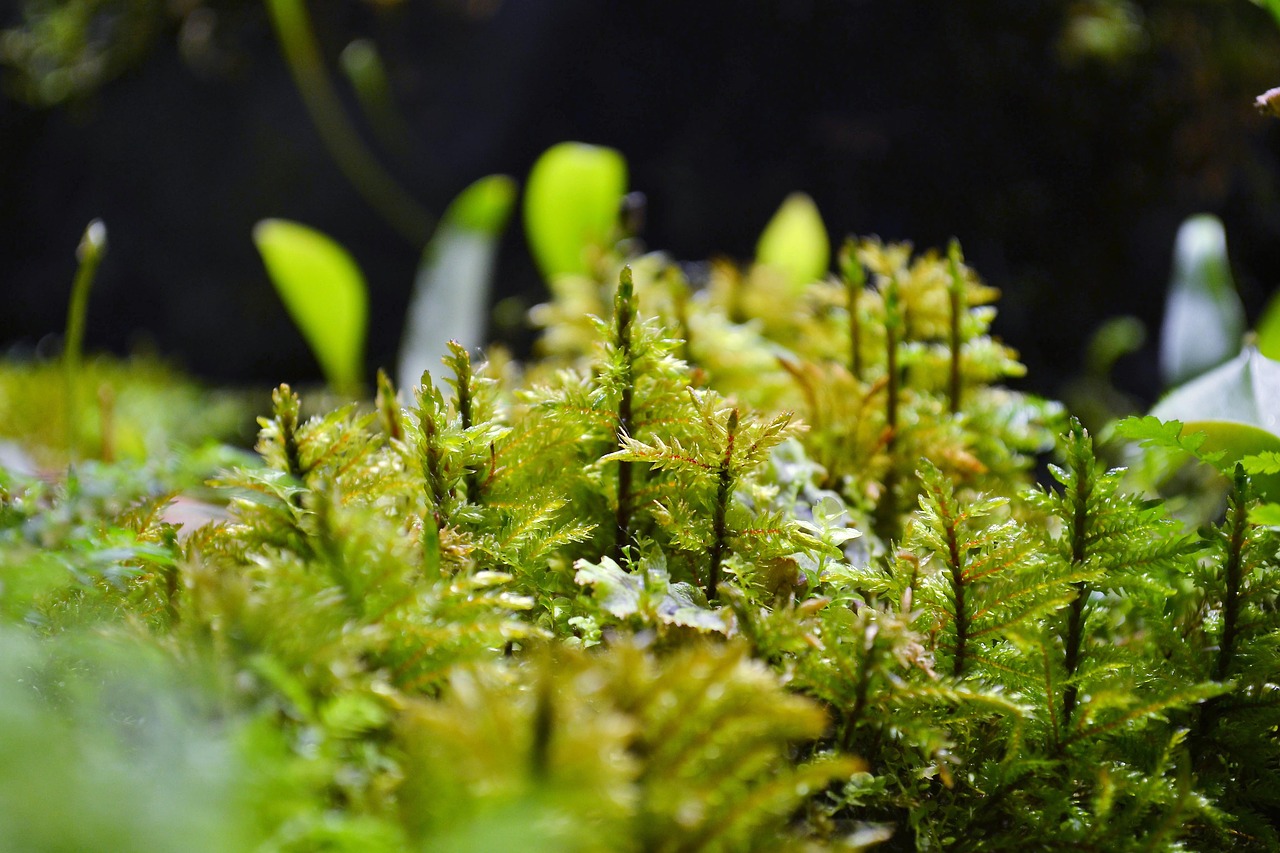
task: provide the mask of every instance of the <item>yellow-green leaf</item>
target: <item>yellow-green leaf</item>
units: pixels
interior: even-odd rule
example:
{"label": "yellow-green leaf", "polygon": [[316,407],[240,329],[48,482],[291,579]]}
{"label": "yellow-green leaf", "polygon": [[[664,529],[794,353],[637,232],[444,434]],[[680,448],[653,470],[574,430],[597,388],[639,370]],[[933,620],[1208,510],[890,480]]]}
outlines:
{"label": "yellow-green leaf", "polygon": [[826,274],[830,260],[830,243],[825,225],[813,200],[805,193],[793,193],[783,203],[763,231],[757,245],[756,262],[782,270],[794,284],[803,284],[820,279]]}
{"label": "yellow-green leaf", "polygon": [[279,219],[266,219],[254,227],[253,237],[271,279],[291,316],[311,348],[330,386],[339,393],[355,394],[361,385],[367,318],[367,293],[363,275],[351,255],[333,239],[314,229],[296,222]]}
{"label": "yellow-green leaf", "polygon": [[605,247],[614,231],[627,185],[627,165],[622,155],[614,149],[575,142],[564,142],[549,148],[532,167],[524,197],[524,221],[531,250],[544,278],[549,280],[561,274],[589,274],[591,249]]}

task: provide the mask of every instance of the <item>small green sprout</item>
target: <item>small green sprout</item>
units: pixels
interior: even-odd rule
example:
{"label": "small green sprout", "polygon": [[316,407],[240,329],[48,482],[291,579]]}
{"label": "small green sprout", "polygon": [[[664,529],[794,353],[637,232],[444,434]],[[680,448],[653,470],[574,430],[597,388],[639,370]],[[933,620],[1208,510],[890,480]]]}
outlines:
{"label": "small green sprout", "polygon": [[537,161],[530,172],[524,200],[524,222],[531,250],[544,277],[548,280],[565,274],[584,275],[591,273],[591,251],[606,248],[615,230],[627,183],[627,164],[622,155],[614,149],[574,142],[564,142],[549,148]]}
{"label": "small green sprout", "polygon": [[269,275],[288,311],[310,346],[333,391],[346,395],[357,395],[361,389],[368,308],[365,280],[356,262],[344,248],[331,238],[305,225],[283,219],[266,219],[255,225],[253,236]]}

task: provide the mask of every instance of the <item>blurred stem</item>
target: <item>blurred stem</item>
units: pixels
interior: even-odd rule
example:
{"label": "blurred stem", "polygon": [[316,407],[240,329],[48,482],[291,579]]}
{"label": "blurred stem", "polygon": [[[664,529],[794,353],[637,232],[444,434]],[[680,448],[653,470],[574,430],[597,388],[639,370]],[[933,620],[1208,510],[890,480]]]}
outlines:
{"label": "blurred stem", "polygon": [[66,324],[63,358],[65,389],[65,410],[69,453],[73,462],[79,457],[79,418],[77,385],[80,374],[89,295],[101,261],[106,252],[107,234],[104,223],[96,218],[87,226],[77,249],[78,269],[73,283]]}
{"label": "blurred stem", "polygon": [[849,369],[855,379],[861,381],[862,377],[861,340],[859,313],[859,296],[866,283],[865,273],[856,255],[856,241],[852,238],[848,238],[842,250],[841,257],[841,269],[847,296],[848,315],[850,332],[850,358]]}
{"label": "blurred stem", "polygon": [[[621,270],[618,287],[615,294],[614,318],[615,344],[620,354],[623,371],[621,379],[621,393],[618,407],[615,442],[619,448],[625,447],[623,439],[632,435],[633,401],[635,378],[632,326],[636,310],[632,269],[625,265]],[[634,544],[631,531],[633,462],[619,460],[616,520],[617,535],[614,559],[621,565],[627,568],[630,547]]]}
{"label": "blurred stem", "polygon": [[709,603],[715,603],[718,596],[718,589],[728,537],[727,512],[733,489],[732,461],[739,418],[739,412],[736,408],[731,411],[726,426],[726,443],[724,455],[718,471],[718,487],[713,519],[713,539],[706,592]]}
{"label": "blurred stem", "polygon": [[897,452],[897,441],[900,385],[899,368],[899,340],[905,324],[900,298],[900,287],[896,274],[888,282],[884,296],[886,344],[886,429],[885,450],[888,457],[888,466],[883,481],[883,492],[876,507],[875,520],[877,532],[886,542],[898,539],[901,533],[897,493],[899,478]]}
{"label": "blurred stem", "polygon": [[330,154],[346,177],[370,205],[396,230],[416,247],[424,246],[433,224],[432,216],[415,201],[377,161],[348,120],[340,99],[324,67],[304,0],[267,0],[266,5],[276,31],[283,54],[309,114]]}
{"label": "blurred stem", "polygon": [[949,340],[950,356],[949,393],[950,413],[955,416],[960,413],[962,406],[962,373],[961,369],[962,341],[961,319],[966,307],[964,303],[964,279],[962,271],[963,258],[958,240],[952,240],[949,247],[948,255],[950,278],[949,294],[950,320]]}

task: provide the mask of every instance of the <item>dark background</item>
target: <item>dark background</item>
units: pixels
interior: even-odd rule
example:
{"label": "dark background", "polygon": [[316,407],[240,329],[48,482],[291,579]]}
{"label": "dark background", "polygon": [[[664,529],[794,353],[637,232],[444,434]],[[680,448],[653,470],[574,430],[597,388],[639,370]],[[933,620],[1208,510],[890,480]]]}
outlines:
{"label": "dark background", "polygon": [[[1257,114],[1252,99],[1280,81],[1280,30],[1248,0],[1071,3],[1046,0],[762,0],[758,2],[547,0],[405,0],[399,3],[311,2],[325,58],[341,86],[336,56],[353,37],[370,37],[382,51],[408,135],[399,148],[368,137],[386,167],[433,213],[476,177],[499,171],[522,178],[540,151],[566,138],[611,145],[629,157],[632,187],[648,194],[646,242],[682,258],[749,257],[760,230],[787,193],[798,188],[814,196],[835,239],[851,231],[933,247],[956,235],[982,276],[1005,291],[996,331],[1021,351],[1031,370],[1027,386],[1053,394],[1080,368],[1085,340],[1104,317],[1133,313],[1157,330],[1174,232],[1185,215],[1208,210],[1225,219],[1235,274],[1252,321],[1280,278],[1280,121]],[[32,88],[42,64],[16,56],[10,36],[0,112],[0,345],[19,353],[51,348],[63,325],[78,236],[93,216],[106,220],[111,248],[92,299],[87,346],[121,352],[147,345],[210,381],[241,384],[316,379],[319,373],[267,280],[249,236],[254,222],[269,215],[299,219],[332,235],[353,251],[371,284],[370,366],[392,365],[419,251],[370,210],[325,153],[284,64],[263,7],[251,2],[98,1],[79,58],[97,50],[97,71],[52,98]],[[519,228],[510,229],[499,265],[499,295],[542,298]],[[1120,364],[1120,385],[1150,399],[1156,392],[1154,345]],[[34,2],[0,12],[0,26],[28,29]]]}

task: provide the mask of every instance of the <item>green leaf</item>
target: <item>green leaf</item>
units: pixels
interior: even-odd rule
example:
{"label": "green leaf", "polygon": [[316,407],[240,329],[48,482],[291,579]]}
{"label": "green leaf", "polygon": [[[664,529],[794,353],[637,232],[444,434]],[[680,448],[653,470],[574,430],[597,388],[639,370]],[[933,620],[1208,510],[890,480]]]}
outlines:
{"label": "green leaf", "polygon": [[[1200,431],[1206,435],[1199,454],[1222,452],[1220,468],[1227,470],[1246,457],[1280,450],[1280,363],[1267,358],[1252,346],[1247,346],[1240,356],[1171,392],[1152,409],[1150,415],[1161,420],[1179,420],[1183,422],[1183,436]],[[1267,497],[1280,497],[1280,476],[1260,473],[1254,478],[1259,493]]]}
{"label": "green leaf", "polygon": [[1175,245],[1173,274],[1169,287],[1160,342],[1160,370],[1167,385],[1175,385],[1197,376],[1239,352],[1244,328],[1244,311],[1230,273],[1225,232],[1221,221],[1210,215],[1188,217],[1179,230]]}
{"label": "green leaf", "polygon": [[1151,415],[1162,420],[1181,420],[1194,430],[1197,422],[1230,422],[1251,426],[1280,439],[1280,363],[1263,356],[1254,346],[1248,346],[1240,355],[1216,369],[1172,391],[1151,410]]}
{"label": "green leaf", "polygon": [[1280,528],[1280,503],[1263,503],[1250,510],[1249,515],[1250,523],[1261,526]]}
{"label": "green leaf", "polygon": [[1265,356],[1272,359],[1280,359],[1280,292],[1277,292],[1268,302],[1258,323],[1255,333],[1255,341],[1260,352]]}
{"label": "green leaf", "polygon": [[1277,26],[1280,26],[1280,0],[1254,0],[1254,2],[1266,9],[1271,13],[1276,22]]}
{"label": "green leaf", "polygon": [[1245,457],[1240,461],[1247,474],[1280,474],[1280,452],[1272,451],[1268,451]]}
{"label": "green leaf", "polygon": [[794,192],[783,203],[763,231],[756,247],[756,262],[782,270],[794,284],[804,284],[821,279],[827,272],[830,260],[830,245],[827,231],[816,205],[808,195]]}
{"label": "green leaf", "polygon": [[524,217],[527,236],[536,262],[547,281],[565,274],[590,274],[590,249],[606,246],[615,228],[627,184],[627,165],[622,155],[614,149],[574,142],[564,142],[549,148],[532,167],[524,197]]}
{"label": "green leaf", "polygon": [[424,253],[417,274],[400,350],[398,382],[403,389],[415,386],[425,371],[437,369],[451,339],[471,351],[484,344],[486,311],[501,235],[510,216],[516,191],[515,180],[505,175],[491,175],[471,184],[451,202]]}
{"label": "green leaf", "polygon": [[253,231],[253,237],[271,279],[291,316],[311,348],[328,382],[335,391],[346,394],[356,393],[361,385],[367,318],[367,296],[364,278],[354,259],[341,245],[323,233],[296,222],[279,219],[268,219],[258,222]]}
{"label": "green leaf", "polygon": [[1181,451],[1199,460],[1217,465],[1223,456],[1222,452],[1208,452],[1203,448],[1208,438],[1204,432],[1185,430],[1182,422],[1177,420],[1163,421],[1156,417],[1149,416],[1130,416],[1115,423],[1114,431],[1117,436],[1136,442],[1145,447],[1156,447]]}
{"label": "green leaf", "polygon": [[700,631],[727,632],[728,624],[722,612],[708,608],[701,592],[691,585],[683,582],[672,583],[661,561],[646,560],[638,572],[628,573],[606,555],[598,564],[579,559],[576,564],[575,583],[594,587],[597,600],[602,608],[619,619],[640,616],[667,624],[693,628]]}

